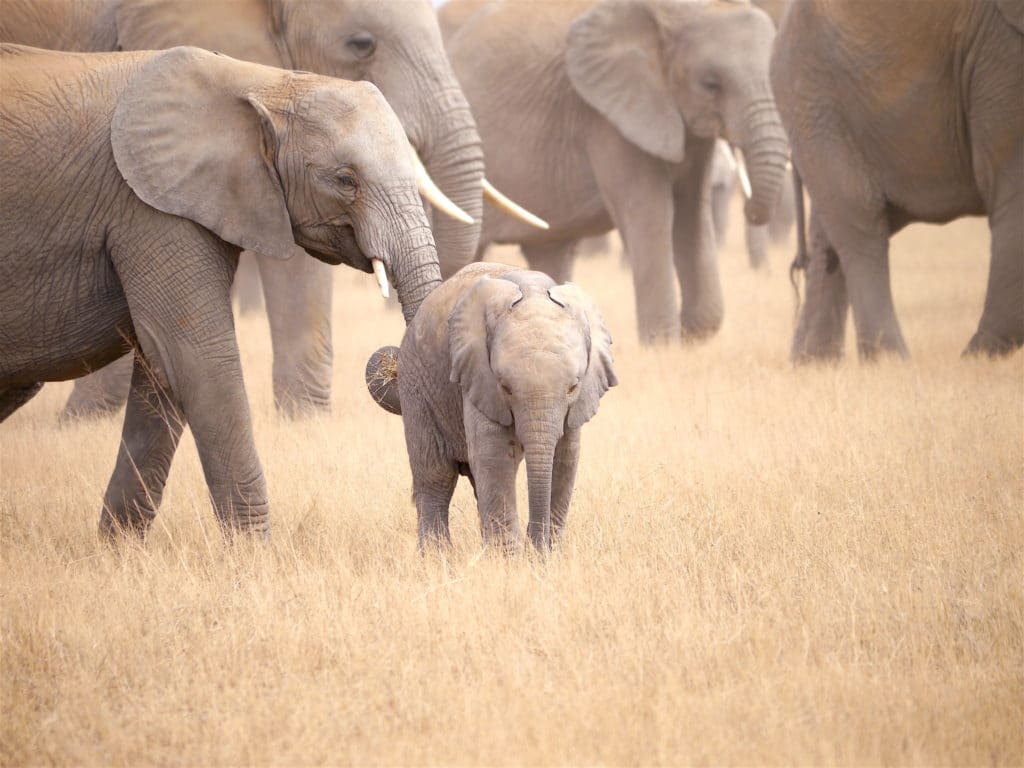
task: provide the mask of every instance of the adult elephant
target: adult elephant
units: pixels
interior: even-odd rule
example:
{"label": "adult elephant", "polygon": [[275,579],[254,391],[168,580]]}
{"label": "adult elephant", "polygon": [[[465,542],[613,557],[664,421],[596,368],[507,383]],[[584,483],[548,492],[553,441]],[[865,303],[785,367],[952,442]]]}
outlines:
{"label": "adult elephant", "polygon": [[570,274],[572,245],[580,238],[618,228],[632,263],[640,338],[645,342],[678,335],[680,324],[675,285],[677,278],[683,297],[681,324],[685,337],[703,337],[718,331],[724,313],[708,196],[715,137],[722,134],[746,153],[753,189],[745,214],[755,224],[767,221],[777,200],[788,149],[769,86],[768,68],[774,29],[767,15],[745,3],[659,0],[605,0],[557,3],[496,2],[474,12],[451,39],[447,52],[473,110],[484,145],[489,177],[551,224],[545,233],[515,222],[500,220],[485,211],[480,243],[519,243],[531,267],[563,282]]}
{"label": "adult elephant", "polygon": [[[429,173],[445,196],[474,221],[468,224],[445,216],[434,216],[433,229],[445,271],[450,274],[472,259],[477,246],[482,205],[483,163],[479,137],[467,104],[444,53],[435,15],[427,2],[380,2],[376,0],[77,0],[6,0],[0,19],[0,40],[48,48],[81,51],[162,49],[177,45],[194,45],[253,62],[375,83],[393,107]],[[274,348],[273,384],[276,404],[286,412],[329,408],[332,354],[330,272],[315,259],[295,260],[286,264],[262,256],[258,257]],[[106,410],[121,404],[115,373],[97,386],[83,383],[68,405],[79,411]]]}
{"label": "adult elephant", "polygon": [[435,247],[417,188],[414,155],[397,118],[375,86],[250,64],[195,48],[176,48],[161,52],[71,54],[3,44],[0,48],[0,209],[0,421],[31,397],[44,382],[71,379],[137,348],[117,462],[105,496],[100,528],[109,534],[123,528],[144,532],[155,514],[184,423],[192,430],[215,509],[226,527],[262,531],[268,527],[267,489],[252,434],[228,292],[242,247],[281,260],[315,258],[392,277],[407,322],[441,280]]}
{"label": "adult elephant", "polygon": [[1024,103],[1024,0],[936,0],[921,4],[862,0],[854,4],[796,0],[784,19],[773,56],[772,79],[782,115],[793,144],[793,158],[812,200],[806,297],[791,349],[795,360],[841,357],[848,306],[852,305],[859,355],[868,359],[883,351],[908,355],[894,308],[889,271],[889,236],[915,222],[945,223],[959,216],[988,214],[992,238],[989,280],[981,320],[965,352],[1003,354],[1024,344]]}

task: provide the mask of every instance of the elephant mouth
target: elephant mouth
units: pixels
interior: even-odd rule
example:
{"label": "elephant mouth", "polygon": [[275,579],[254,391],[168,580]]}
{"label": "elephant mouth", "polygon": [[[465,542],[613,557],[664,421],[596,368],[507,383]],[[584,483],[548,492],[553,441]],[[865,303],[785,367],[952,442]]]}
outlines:
{"label": "elephant mouth", "polygon": [[324,234],[326,243],[319,241],[309,241],[305,238],[298,242],[311,256],[325,263],[335,266],[344,264],[360,271],[369,273],[373,271],[371,260],[365,255],[359,247],[351,224],[329,228]]}

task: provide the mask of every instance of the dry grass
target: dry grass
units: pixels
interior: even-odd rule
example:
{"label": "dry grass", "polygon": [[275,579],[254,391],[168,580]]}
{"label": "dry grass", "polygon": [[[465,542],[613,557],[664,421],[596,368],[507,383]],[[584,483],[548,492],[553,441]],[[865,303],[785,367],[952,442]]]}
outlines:
{"label": "dry grass", "polygon": [[913,362],[793,369],[786,360],[793,308],[785,271],[789,250],[775,252],[771,276],[750,273],[735,236],[722,256],[729,317],[721,335],[703,347],[638,348],[628,278],[613,256],[581,263],[576,276],[601,304],[614,335],[620,382],[584,433],[584,452],[566,547],[546,563],[481,553],[473,497],[463,483],[452,508],[455,548],[448,560],[418,557],[401,422],[371,404],[361,377],[369,353],[400,338],[401,315],[383,309],[370,277],[338,271],[334,415],[292,425],[272,413],[266,323],[245,317],[240,328],[259,445],[272,490],[273,544],[224,544],[215,525],[192,442],[182,442],[157,524],[146,544],[113,551],[95,538],[99,504],[115,456],[120,420],[60,427],[56,416],[70,386],[52,385],[0,428],[2,695],[0,761],[4,764],[807,764],[1021,764],[1024,681],[1022,558],[1024,547],[1024,354],[996,362],[958,358],[979,317],[988,261],[986,224],[974,219],[943,228],[912,228],[894,242],[895,291]]}

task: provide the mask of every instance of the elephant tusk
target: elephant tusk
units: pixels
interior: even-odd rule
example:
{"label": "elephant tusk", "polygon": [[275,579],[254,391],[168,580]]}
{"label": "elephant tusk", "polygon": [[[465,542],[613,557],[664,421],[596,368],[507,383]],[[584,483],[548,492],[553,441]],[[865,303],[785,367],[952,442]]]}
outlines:
{"label": "elephant tusk", "polygon": [[484,196],[498,208],[507,214],[536,228],[543,230],[549,230],[549,224],[542,219],[511,200],[499,191],[484,177],[482,184]]}
{"label": "elephant tusk", "polygon": [[441,191],[430,177],[418,154],[413,152],[416,170],[416,179],[418,188],[421,195],[440,211],[452,218],[466,224],[474,224],[473,219],[464,211],[456,205]]}
{"label": "elephant tusk", "polygon": [[720,152],[729,170],[730,174],[737,174],[737,163],[735,158],[732,153],[730,146],[723,140],[718,140],[716,143],[716,150]]}
{"label": "elephant tusk", "polygon": [[737,172],[745,199],[750,200],[752,196],[752,188],[743,157],[742,150],[735,149],[737,168]]}
{"label": "elephant tusk", "polygon": [[388,299],[390,294],[388,281],[384,264],[380,259],[373,258],[372,261],[373,270],[379,286],[383,298]]}

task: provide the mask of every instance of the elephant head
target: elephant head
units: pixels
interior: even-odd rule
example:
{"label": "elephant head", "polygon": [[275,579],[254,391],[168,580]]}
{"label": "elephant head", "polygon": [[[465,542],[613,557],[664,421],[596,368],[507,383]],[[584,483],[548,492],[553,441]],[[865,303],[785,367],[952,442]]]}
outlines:
{"label": "elephant head", "polygon": [[752,188],[745,213],[752,224],[766,223],[779,195],[789,148],[769,85],[769,68],[774,26],[767,15],[742,0],[708,0],[688,2],[665,2],[661,0],[602,0],[572,22],[567,43],[567,70],[574,88],[587,103],[607,118],[627,139],[649,153],[674,164],[683,160],[687,133],[704,138],[722,136],[745,152]]}
{"label": "elephant head", "polygon": [[445,54],[435,13],[427,0],[392,2],[377,0],[122,0],[117,16],[118,40],[124,49],[163,48],[184,43],[217,50],[237,58],[351,80],[365,80],[377,86],[399,118],[426,171],[454,206],[447,216],[435,216],[434,230],[441,262],[448,275],[474,259],[482,212],[482,192],[485,188],[482,146],[470,109]]}
{"label": "elephant head", "polygon": [[328,264],[347,263],[361,270],[391,273],[406,319],[411,318],[426,295],[441,281],[436,252],[417,188],[414,157],[399,121],[375,86],[260,66],[194,48],[174,48],[148,59],[119,98],[111,125],[112,149],[119,171],[137,196],[156,209],[195,221],[229,243],[274,257],[306,258],[302,248]]}

